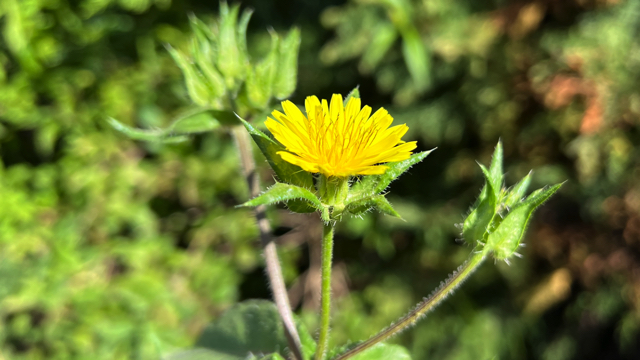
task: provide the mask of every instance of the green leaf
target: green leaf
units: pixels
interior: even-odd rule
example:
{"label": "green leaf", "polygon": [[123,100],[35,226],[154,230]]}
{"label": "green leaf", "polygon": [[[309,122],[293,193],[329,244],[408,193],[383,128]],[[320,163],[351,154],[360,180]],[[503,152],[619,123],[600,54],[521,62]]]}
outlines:
{"label": "green leaf", "polygon": [[317,345],[313,338],[304,324],[300,321],[298,321],[294,318],[296,321],[296,325],[300,338],[302,350],[302,355],[307,359],[312,359],[316,351]]}
{"label": "green leaf", "polygon": [[284,147],[244,120],[238,117],[252,137],[280,180],[282,182],[302,187],[308,189],[312,189],[314,185],[312,175],[301,168],[285,161],[276,153],[279,151],[285,151]]}
{"label": "green leaf", "polygon": [[242,14],[239,20],[237,28],[236,38],[238,46],[238,62],[244,67],[248,66],[249,62],[249,54],[247,48],[246,36],[248,24],[254,11],[250,9],[245,9]]}
{"label": "green leaf", "polygon": [[220,18],[218,38],[219,45],[217,61],[217,67],[225,78],[226,86],[231,89],[235,89],[237,84],[236,80],[243,78],[243,64],[240,63],[241,57],[236,36],[237,32],[236,26],[239,10],[239,5],[233,5],[230,10],[226,2],[220,2]]}
{"label": "green leaf", "polygon": [[200,74],[186,57],[186,56],[169,45],[165,47],[181,70],[185,79],[185,82],[189,96],[194,103],[201,106],[207,106],[212,99],[216,97],[209,86],[205,84],[204,77]]}
{"label": "green leaf", "polygon": [[377,66],[396,41],[398,37],[398,32],[395,26],[389,23],[381,22],[375,28],[370,46],[368,46],[362,56],[359,66],[360,70],[366,73],[372,72]]}
{"label": "green leaf", "polygon": [[213,99],[220,97],[225,93],[226,89],[224,79],[221,73],[215,68],[215,64],[217,56],[217,45],[216,38],[211,30],[208,26],[193,15],[189,15],[189,19],[192,31],[194,35],[191,47],[191,53],[196,67],[203,76],[205,85],[207,86]]}
{"label": "green leaf", "polygon": [[403,37],[402,49],[403,55],[408,69],[412,79],[418,91],[423,91],[430,85],[430,58],[427,49],[424,45],[418,31],[412,26],[402,30],[402,39]]}
{"label": "green leaf", "polygon": [[519,247],[525,232],[528,223],[534,211],[538,207],[553,195],[564,183],[560,183],[550,187],[546,187],[538,190],[533,193],[525,200],[508,214],[497,228],[497,229],[490,234],[487,241],[487,248],[493,251],[495,259],[505,260],[512,256]]}
{"label": "green leaf", "polygon": [[273,85],[273,93],[276,98],[281,100],[287,98],[292,94],[296,87],[298,58],[300,43],[300,31],[298,28],[294,28],[283,38],[279,45],[277,70]]}
{"label": "green leaf", "polygon": [[528,172],[530,173],[527,175],[508,191],[503,202],[504,205],[507,210],[510,210],[520,203],[524,197],[527,190],[530,184],[531,180],[531,176],[532,172]]}
{"label": "green leaf", "polygon": [[250,70],[246,82],[246,90],[247,98],[252,106],[258,109],[261,109],[267,106],[272,95],[274,82],[278,68],[280,65],[278,56],[279,38],[275,32],[271,32],[271,48],[267,56]]}
{"label": "green leaf", "polygon": [[399,218],[402,218],[383,195],[375,195],[363,199],[351,202],[347,204],[345,209],[352,214],[357,216],[362,214],[368,211],[373,208],[385,214]]}
{"label": "green leaf", "polygon": [[[407,349],[399,345],[393,344],[377,343],[377,344],[366,350],[350,358],[352,360],[391,360],[389,359],[398,360],[412,360],[411,355]],[[342,353],[353,346],[346,346],[338,353]]]}
{"label": "green leaf", "polygon": [[285,360],[282,356],[277,353],[271,353],[273,354],[269,354],[263,357],[259,358],[259,360]]}
{"label": "green leaf", "polygon": [[268,205],[283,202],[288,203],[293,200],[301,200],[312,206],[315,210],[321,211],[323,217],[325,217],[327,210],[315,194],[304,188],[293,185],[282,183],[277,183],[258,196],[239,206],[251,206]]}
{"label": "green leaf", "polygon": [[244,356],[233,355],[208,349],[201,348],[193,349],[178,351],[162,357],[163,360],[244,360],[248,359]]}
{"label": "green leaf", "polygon": [[346,107],[348,103],[351,98],[360,98],[359,87],[360,86],[356,86],[353,90],[351,90],[344,100],[344,106]]}
{"label": "green leaf", "polygon": [[220,122],[208,111],[199,111],[176,120],[167,128],[167,132],[177,134],[186,134],[199,133],[211,131],[221,126]]}
{"label": "green leaf", "polygon": [[482,241],[496,212],[497,199],[490,178],[490,172],[483,165],[479,164],[482,170],[486,180],[485,186],[482,191],[479,200],[479,205],[470,212],[463,224],[463,229],[462,234],[465,241],[470,244],[475,246],[477,241]]}
{"label": "green leaf", "polygon": [[221,126],[221,123],[228,123],[232,118],[236,124],[238,122],[233,113],[227,111],[209,110],[199,110],[187,113],[175,120],[166,129],[158,129],[146,130],[133,128],[122,123],[112,118],[106,119],[112,127],[125,134],[132,139],[144,141],[169,143],[173,143],[186,141],[188,137],[180,135],[186,135],[205,132],[214,130]]}
{"label": "green leaf", "polygon": [[385,190],[392,181],[396,179],[405,172],[412,166],[424,160],[435,148],[431,150],[413,154],[409,159],[403,161],[384,164],[389,167],[383,175],[375,175],[363,176],[360,182],[353,185],[348,199],[355,200],[360,199],[377,194]]}
{"label": "green leaf", "polygon": [[[224,313],[214,322],[207,327],[196,342],[196,347],[207,348],[226,355],[239,357],[244,359],[251,354],[258,354],[283,353],[288,346],[284,333],[283,326],[276,308],[272,302],[263,300],[249,300],[236,305]],[[230,356],[229,360],[236,359]]]}
{"label": "green leaf", "polygon": [[498,141],[492,159],[489,170],[489,177],[496,199],[500,200],[500,192],[502,188],[503,180],[503,147],[501,141]]}
{"label": "green leaf", "polygon": [[126,135],[131,139],[151,142],[174,143],[184,142],[188,140],[188,136],[170,136],[165,129],[144,130],[133,128],[118,121],[112,118],[107,118],[108,123],[116,130]]}

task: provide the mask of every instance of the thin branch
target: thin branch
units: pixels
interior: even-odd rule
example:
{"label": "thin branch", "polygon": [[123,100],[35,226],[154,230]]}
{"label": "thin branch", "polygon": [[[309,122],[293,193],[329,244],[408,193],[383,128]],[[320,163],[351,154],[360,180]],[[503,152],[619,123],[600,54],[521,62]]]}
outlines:
{"label": "thin branch", "polygon": [[332,359],[333,360],[344,360],[350,358],[399,333],[403,330],[413,325],[420,319],[442,302],[446,297],[454,292],[458,286],[462,284],[478,267],[487,258],[487,251],[482,251],[476,252],[474,251],[469,259],[455,272],[430,296],[422,302],[417,305],[415,309],[410,312],[398,321],[371,338],[348,351]]}
{"label": "thin branch", "polygon": [[[286,337],[294,359],[303,360],[301,343],[300,338],[295,325],[281,268],[275,244],[271,235],[271,228],[265,212],[266,207],[262,205],[255,208],[255,216],[257,221],[266,264],[266,270],[276,306],[283,323]],[[250,136],[242,125],[233,127],[232,132],[237,147],[239,152],[243,170],[250,192],[252,198],[258,195],[260,191],[259,180],[258,176],[255,170],[255,162],[253,156]]]}

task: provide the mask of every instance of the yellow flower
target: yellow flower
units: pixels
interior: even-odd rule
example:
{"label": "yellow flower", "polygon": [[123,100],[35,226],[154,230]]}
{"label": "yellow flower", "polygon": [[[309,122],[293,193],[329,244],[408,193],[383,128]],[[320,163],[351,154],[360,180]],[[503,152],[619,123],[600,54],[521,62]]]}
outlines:
{"label": "yellow flower", "polygon": [[364,175],[383,174],[389,167],[378,164],[401,161],[409,158],[412,150],[416,149],[416,142],[405,142],[400,139],[409,130],[405,124],[389,128],[393,119],[383,107],[370,116],[372,109],[368,106],[361,107],[361,99],[351,97],[345,109],[341,95],[334,93],[329,107],[326,100],[321,101],[315,96],[307,97],[305,103],[307,117],[290,101],[281,102],[285,114],[274,110],[271,115],[276,119],[268,118],[265,124],[274,136],[288,150],[277,152],[285,161],[294,164],[311,173],[320,173],[328,177],[346,177],[354,175]]}

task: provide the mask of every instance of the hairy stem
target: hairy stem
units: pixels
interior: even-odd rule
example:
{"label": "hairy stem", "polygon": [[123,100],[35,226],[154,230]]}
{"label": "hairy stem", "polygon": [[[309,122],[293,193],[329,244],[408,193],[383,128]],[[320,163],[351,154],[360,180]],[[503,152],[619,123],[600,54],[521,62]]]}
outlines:
{"label": "hairy stem", "polygon": [[449,295],[453,293],[457,287],[469,277],[487,257],[487,251],[472,252],[471,257],[455,272],[430,296],[425,300],[417,305],[415,309],[410,312],[398,321],[366,341],[331,360],[344,360],[354,356],[370,348],[380,342],[384,341],[405,329],[413,325],[428,312],[433,309]]}
{"label": "hairy stem", "polygon": [[[266,270],[275,303],[281,319],[282,319],[287,340],[294,359],[303,360],[300,338],[295,325],[283,276],[275,244],[271,235],[271,228],[265,213],[266,207],[262,205],[255,208],[255,216],[257,220],[266,266]],[[255,170],[255,162],[253,157],[250,136],[244,127],[240,125],[233,128],[232,133],[239,152],[243,171],[250,190],[250,197],[255,197],[260,193],[259,180]]]}
{"label": "hairy stem", "polygon": [[331,273],[332,261],[333,241],[334,227],[330,224],[324,224],[323,227],[322,248],[321,263],[321,274],[322,278],[321,283],[321,309],[320,330],[317,349],[315,357],[316,360],[323,360],[326,354],[329,338],[330,313],[331,297]]}

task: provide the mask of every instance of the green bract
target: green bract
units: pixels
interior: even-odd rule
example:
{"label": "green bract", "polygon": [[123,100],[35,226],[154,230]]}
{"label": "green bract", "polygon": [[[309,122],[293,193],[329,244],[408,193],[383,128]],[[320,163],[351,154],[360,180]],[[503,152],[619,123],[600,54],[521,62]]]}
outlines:
{"label": "green bract", "polygon": [[477,243],[484,244],[484,251],[491,251],[496,259],[506,260],[515,254],[520,245],[528,223],[535,209],[554,194],[563,184],[558,184],[537,190],[524,200],[524,196],[531,181],[531,172],[510,189],[503,188],[503,172],[502,168],[503,154],[502,144],[498,141],[489,170],[481,164],[479,164],[485,178],[485,184],[476,202],[472,207],[469,214],[463,223],[462,236],[466,242],[475,246]]}

